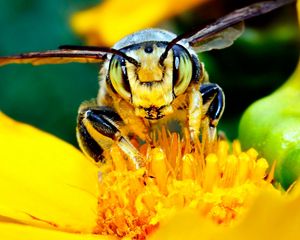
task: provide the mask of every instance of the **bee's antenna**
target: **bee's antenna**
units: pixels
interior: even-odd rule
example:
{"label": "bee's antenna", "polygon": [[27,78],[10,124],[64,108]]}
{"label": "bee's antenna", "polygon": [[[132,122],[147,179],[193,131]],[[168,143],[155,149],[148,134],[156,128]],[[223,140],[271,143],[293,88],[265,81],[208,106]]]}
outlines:
{"label": "bee's antenna", "polygon": [[107,47],[89,46],[68,45],[67,45],[66,45],[59,46],[59,49],[68,50],[79,50],[92,51],[96,51],[109,53],[117,55],[124,58],[125,59],[137,67],[141,66],[140,65],[140,63],[135,59],[127,55],[123,52],[119,50]]}

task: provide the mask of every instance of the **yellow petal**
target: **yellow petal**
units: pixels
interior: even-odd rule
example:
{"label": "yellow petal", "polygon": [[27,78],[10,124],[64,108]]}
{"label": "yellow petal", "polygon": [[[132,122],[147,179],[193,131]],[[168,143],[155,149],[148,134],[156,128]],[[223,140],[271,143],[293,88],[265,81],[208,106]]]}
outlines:
{"label": "yellow petal", "polygon": [[103,236],[91,234],[80,234],[63,232],[59,231],[55,231],[48,229],[44,229],[26,225],[13,224],[9,223],[0,223],[0,239],[7,240],[111,240],[116,239],[110,236]]}
{"label": "yellow petal", "polygon": [[110,46],[112,45],[123,37],[133,32],[146,28],[153,27],[165,19],[185,11],[206,0],[182,0],[176,1],[176,5],[173,0],[155,0],[147,1],[133,0],[129,1],[119,0],[106,0],[99,5],[88,10],[80,12],[74,15],[71,20],[71,24],[76,33],[87,38],[89,44],[96,45],[106,45]]}
{"label": "yellow petal", "polygon": [[275,240],[278,239],[300,239],[300,233],[299,229],[300,221],[300,185],[299,183],[292,195],[283,195],[271,188],[263,190],[247,213],[244,219],[235,225],[229,227],[213,224],[206,219],[200,217],[200,214],[193,212],[185,212],[175,215],[168,223],[162,224],[158,231],[151,236],[150,240],[163,239],[170,239],[174,240],[185,239],[193,240],[199,239],[230,240],[241,239],[245,240],[262,239],[260,240],[269,239]]}
{"label": "yellow petal", "polygon": [[249,240],[258,239],[300,239],[300,233],[299,229],[300,221],[300,194],[296,197],[278,195],[268,190],[259,196],[243,222],[238,226],[229,230],[225,237],[223,237],[224,240],[239,239]]}
{"label": "yellow petal", "polygon": [[76,149],[72,146],[47,133],[38,130],[28,125],[16,122],[10,119],[0,112],[0,217],[0,221],[8,221],[39,225],[72,231],[90,232],[95,224],[97,216],[97,168],[91,163]]}
{"label": "yellow petal", "polygon": [[200,240],[212,239],[216,239],[211,237],[216,235],[218,231],[220,231],[224,227],[219,227],[206,219],[197,214],[195,211],[184,211],[175,215],[169,222],[165,223],[161,223],[159,228],[150,238],[150,240],[159,240],[166,239],[179,240],[186,239],[191,240],[195,240],[202,239]]}

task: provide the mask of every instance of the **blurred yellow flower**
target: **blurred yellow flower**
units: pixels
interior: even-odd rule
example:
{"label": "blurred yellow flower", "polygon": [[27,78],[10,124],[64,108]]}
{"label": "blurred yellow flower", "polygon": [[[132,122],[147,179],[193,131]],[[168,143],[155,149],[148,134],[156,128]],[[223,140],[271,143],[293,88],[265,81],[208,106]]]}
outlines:
{"label": "blurred yellow flower", "polygon": [[177,134],[167,134],[166,130],[160,133],[154,150],[144,144],[140,150],[147,160],[146,169],[130,170],[131,167],[117,147],[113,148],[107,159],[108,163],[100,170],[86,159],[77,149],[50,135],[25,124],[17,123],[1,113],[0,118],[0,167],[0,239],[7,239],[42,239],[112,239],[116,238],[133,239],[180,239],[184,237],[188,239],[211,239],[212,235],[216,239],[251,239],[265,239],[267,236],[274,239],[285,234],[299,238],[300,233],[294,231],[300,223],[300,196],[298,186],[289,196],[277,190],[270,184],[271,176],[266,177],[267,161],[258,157],[258,153],[253,148],[243,153],[238,142],[232,144],[232,153],[229,153],[229,144],[225,141],[202,145],[198,142],[193,152],[188,141],[181,141]]}
{"label": "blurred yellow flower", "polygon": [[71,25],[76,33],[85,37],[89,45],[98,45],[111,46],[125,36],[139,30],[155,26],[164,20],[192,8],[196,5],[208,1],[206,0],[180,0],[175,2],[171,0],[155,0],[147,1],[133,0],[129,1],[119,0],[104,0],[99,5],[87,10],[75,14],[71,19]]}

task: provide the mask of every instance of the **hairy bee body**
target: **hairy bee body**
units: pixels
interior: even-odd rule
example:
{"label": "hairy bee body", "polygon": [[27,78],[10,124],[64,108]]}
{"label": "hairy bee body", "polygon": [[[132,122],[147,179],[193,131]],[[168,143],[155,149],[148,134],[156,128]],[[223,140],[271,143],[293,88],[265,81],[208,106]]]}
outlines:
{"label": "hairy bee body", "polygon": [[[119,139],[123,141],[121,145],[124,152],[129,152],[130,157],[139,159],[138,153],[130,143],[128,136],[132,134],[145,141],[151,141],[149,134],[152,130],[171,120],[176,120],[189,129],[193,138],[198,137],[201,126],[201,120],[206,117],[208,107],[204,110],[200,88],[203,83],[208,83],[207,75],[194,50],[185,41],[181,41],[171,49],[161,65],[159,61],[170,41],[177,36],[172,33],[158,29],[147,29],[128,36],[118,42],[114,48],[138,61],[139,65],[137,66],[116,55],[106,60],[100,72],[100,88],[96,101],[86,102],[79,108],[78,133],[78,139],[83,150],[94,159],[98,159],[103,149],[107,149]],[[85,113],[95,109],[95,115],[101,115],[108,121],[102,125],[110,125],[116,128],[114,137],[109,136],[105,131],[99,134],[99,129],[92,126],[94,120],[89,120]],[[223,112],[224,104],[224,96],[221,89],[216,85],[211,85],[218,88],[219,93],[214,92],[207,102],[208,106],[217,94],[221,95],[217,116],[212,119],[217,122]],[[111,113],[96,113],[97,109],[109,108]],[[100,146],[101,150],[92,149],[86,142],[94,141],[93,146]],[[113,121],[110,115],[113,111],[119,116],[118,121]]]}

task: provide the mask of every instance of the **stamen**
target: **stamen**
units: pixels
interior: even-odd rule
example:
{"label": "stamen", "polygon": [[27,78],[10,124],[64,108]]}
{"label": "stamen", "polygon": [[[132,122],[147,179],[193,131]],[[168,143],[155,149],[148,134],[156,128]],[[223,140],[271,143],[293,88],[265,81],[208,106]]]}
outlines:
{"label": "stamen", "polygon": [[251,203],[254,198],[258,188],[269,185],[271,180],[265,181],[268,165],[266,160],[258,157],[257,151],[253,149],[243,152],[238,141],[233,142],[231,152],[227,141],[217,141],[208,143],[197,141],[192,143],[188,136],[188,131],[183,131],[187,136],[182,139],[176,134],[171,134],[164,129],[157,134],[157,140],[153,141],[152,145],[146,144],[139,146],[135,140],[134,145],[140,149],[140,153],[145,161],[145,166],[137,170],[133,168],[125,155],[115,146],[111,149],[106,166],[111,162],[111,166],[105,168],[99,183],[99,211],[98,224],[94,232],[100,234],[139,239],[143,239],[156,229],[162,220],[170,217],[175,213],[184,209],[192,209],[217,224],[233,224],[239,220]]}
{"label": "stamen", "polygon": [[197,166],[196,167],[194,156],[191,154],[185,154],[182,159],[182,178],[183,180],[187,179],[191,179],[195,180],[196,178],[196,174],[195,170]]}
{"label": "stamen", "polygon": [[204,171],[203,187],[205,191],[210,192],[208,191],[212,191],[212,189],[215,184],[219,173],[218,164],[218,159],[216,155],[211,153],[206,158],[206,165]]}
{"label": "stamen", "polygon": [[160,191],[165,192],[166,192],[166,187],[168,175],[168,172],[165,159],[166,159],[166,156],[162,149],[158,148],[154,148],[153,150],[152,148],[150,155],[149,154],[150,166],[150,175],[153,176]]}

